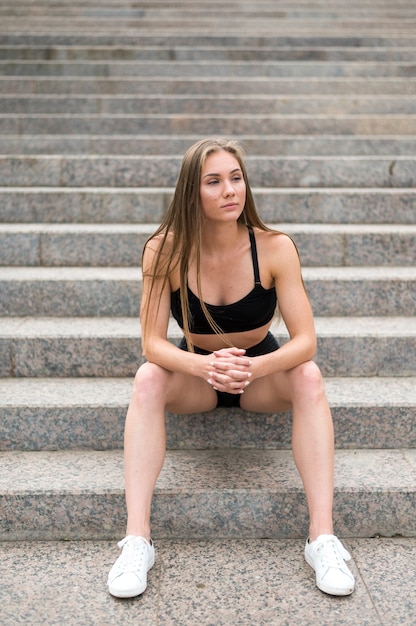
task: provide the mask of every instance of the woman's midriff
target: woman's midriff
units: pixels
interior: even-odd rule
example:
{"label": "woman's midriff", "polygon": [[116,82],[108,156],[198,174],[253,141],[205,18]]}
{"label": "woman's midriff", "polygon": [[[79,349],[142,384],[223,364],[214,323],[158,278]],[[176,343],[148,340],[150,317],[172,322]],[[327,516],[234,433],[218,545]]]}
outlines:
{"label": "woman's midriff", "polygon": [[237,333],[228,333],[225,335],[209,334],[191,334],[191,338],[194,345],[210,352],[224,348],[232,346],[244,349],[254,346],[261,342],[266,335],[270,327],[270,323],[249,331]]}

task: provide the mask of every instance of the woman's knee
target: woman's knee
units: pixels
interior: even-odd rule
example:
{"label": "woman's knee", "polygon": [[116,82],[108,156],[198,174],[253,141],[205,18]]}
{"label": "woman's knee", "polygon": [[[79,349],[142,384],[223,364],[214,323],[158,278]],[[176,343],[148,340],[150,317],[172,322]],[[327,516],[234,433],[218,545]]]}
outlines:
{"label": "woman's knee", "polygon": [[291,371],[291,381],[294,397],[298,394],[307,394],[313,398],[318,399],[325,395],[324,382],[320,369],[314,361],[308,361],[298,366]]}
{"label": "woman's knee", "polygon": [[164,397],[169,377],[169,372],[163,368],[153,363],[146,362],[140,366],[135,375],[133,389],[133,397],[139,398],[148,397]]}

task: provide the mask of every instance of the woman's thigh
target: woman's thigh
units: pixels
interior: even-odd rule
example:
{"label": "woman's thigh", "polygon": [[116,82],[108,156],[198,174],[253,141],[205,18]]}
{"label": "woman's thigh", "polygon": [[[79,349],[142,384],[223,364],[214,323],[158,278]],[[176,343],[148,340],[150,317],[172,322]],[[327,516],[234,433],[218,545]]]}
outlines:
{"label": "woman's thigh", "polygon": [[247,387],[241,396],[240,403],[241,408],[248,411],[261,412],[273,412],[286,411],[292,408],[291,395],[289,388],[288,372],[280,372],[257,379]]}
{"label": "woman's thigh", "polygon": [[171,372],[155,364],[147,362],[141,366],[136,375],[135,382],[136,392],[140,394],[140,404],[163,404],[165,410],[178,413],[189,413],[212,410],[217,406],[217,395],[213,387],[200,378],[177,372]]}
{"label": "woman's thigh", "polygon": [[290,370],[269,375],[255,381],[247,387],[241,398],[240,405],[243,409],[260,412],[281,411],[290,409],[294,403],[298,407],[309,404],[314,404],[324,397],[325,393],[321,372],[315,362],[308,361]]}

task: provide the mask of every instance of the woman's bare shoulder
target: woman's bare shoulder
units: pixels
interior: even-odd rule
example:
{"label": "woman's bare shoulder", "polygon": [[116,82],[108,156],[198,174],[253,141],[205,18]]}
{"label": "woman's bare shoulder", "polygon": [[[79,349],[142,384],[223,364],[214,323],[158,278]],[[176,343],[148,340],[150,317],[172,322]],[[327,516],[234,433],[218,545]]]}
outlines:
{"label": "woman's bare shoulder", "polygon": [[296,245],[290,236],[283,232],[274,231],[255,230],[260,270],[264,285],[271,281],[273,284],[282,274],[289,275],[294,274],[298,275],[300,271],[300,260]]}
{"label": "woman's bare shoulder", "polygon": [[172,234],[157,233],[148,239],[144,247],[142,263],[142,268],[144,272],[154,276],[160,276],[172,273],[177,264],[178,255],[173,253],[173,238]]}
{"label": "woman's bare shoulder", "polygon": [[290,252],[291,250],[296,251],[296,247],[291,237],[282,231],[274,230],[264,230],[258,228],[254,229],[257,245],[268,253],[283,254]]}
{"label": "woman's bare shoulder", "polygon": [[173,238],[173,234],[170,232],[166,233],[162,232],[157,232],[148,239],[145,244],[144,251],[158,252],[160,250],[169,254],[172,250]]}

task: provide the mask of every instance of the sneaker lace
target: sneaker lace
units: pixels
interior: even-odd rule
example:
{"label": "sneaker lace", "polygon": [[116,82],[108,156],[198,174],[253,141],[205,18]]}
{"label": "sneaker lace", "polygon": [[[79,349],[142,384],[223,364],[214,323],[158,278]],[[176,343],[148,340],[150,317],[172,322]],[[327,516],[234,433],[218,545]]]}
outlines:
{"label": "sneaker lace", "polygon": [[117,569],[119,573],[128,573],[133,572],[137,574],[141,570],[141,565],[145,557],[146,547],[144,540],[131,537],[132,536],[127,536],[117,544],[122,551],[117,563]]}
{"label": "sneaker lace", "polygon": [[348,560],[351,558],[348,552],[342,545],[337,538],[334,537],[319,544],[317,548],[317,552],[320,556],[324,565],[329,568],[344,569],[344,560]]}

